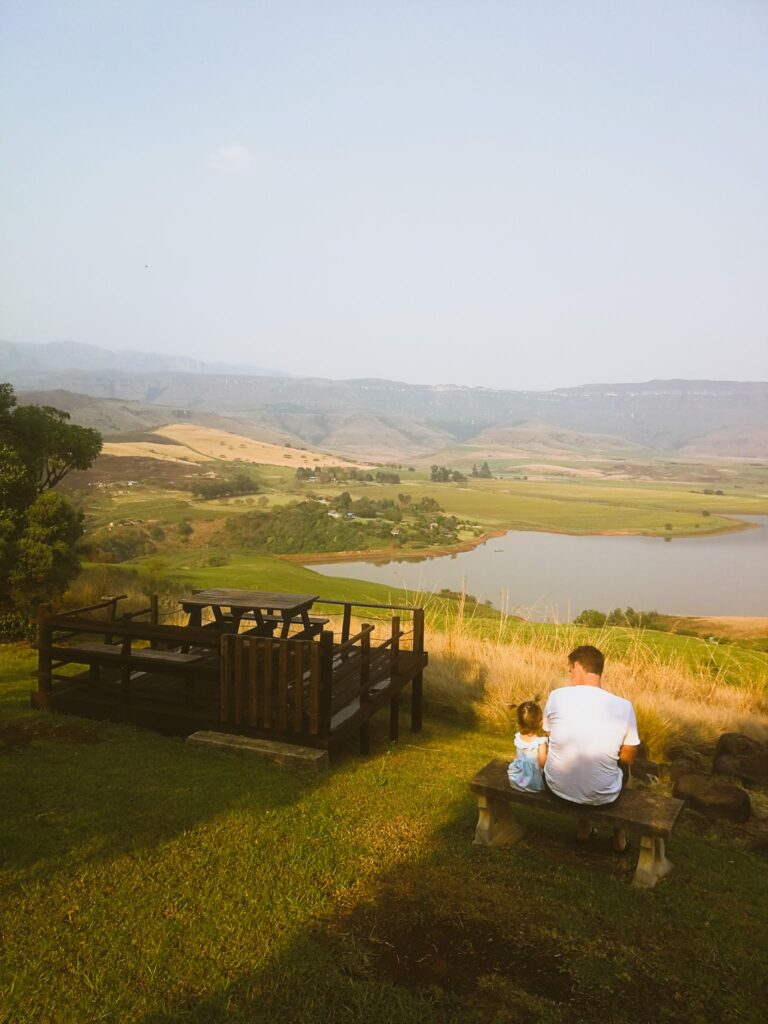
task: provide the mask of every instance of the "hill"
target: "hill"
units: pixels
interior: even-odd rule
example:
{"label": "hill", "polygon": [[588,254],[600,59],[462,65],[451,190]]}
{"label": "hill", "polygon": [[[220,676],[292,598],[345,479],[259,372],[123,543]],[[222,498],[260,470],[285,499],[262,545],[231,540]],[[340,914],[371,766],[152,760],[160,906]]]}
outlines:
{"label": "hill", "polygon": [[[6,342],[0,357],[0,374],[20,390],[40,392],[57,387],[121,404],[133,402],[148,410],[159,406],[182,413],[174,418],[196,420],[205,415],[225,416],[290,439],[359,456],[362,451],[376,451],[378,456],[392,460],[426,456],[501,428],[506,430],[534,423],[584,436],[595,435],[602,440],[589,443],[592,450],[616,451],[617,442],[671,453],[727,430],[732,433],[720,443],[724,455],[749,458],[762,449],[768,424],[768,383],[658,380],[639,384],[601,384],[539,392],[446,386],[413,385],[380,379],[342,380],[279,377],[217,370],[214,364],[203,370],[168,370],[168,357],[158,356],[151,370],[117,370],[73,346],[56,350],[56,366],[48,365],[40,353],[23,359],[18,350],[37,347],[16,345],[11,354]],[[583,442],[566,438],[566,450]],[[556,439],[544,447],[558,448]]]}
{"label": "hill", "polygon": [[507,458],[516,459],[538,456],[556,459],[564,458],[582,460],[609,455],[620,456],[632,456],[644,450],[639,445],[616,436],[567,430],[542,422],[528,422],[514,426],[502,426],[487,428],[462,444],[436,454],[436,458],[445,462],[498,460]]}
{"label": "hill", "polygon": [[212,461],[241,462],[292,468],[320,466],[337,466],[341,463],[353,464],[346,460],[323,452],[275,445],[254,440],[245,436],[214,428],[208,428],[189,423],[171,423],[156,431],[133,438],[105,442],[102,456],[157,459],[195,463]]}

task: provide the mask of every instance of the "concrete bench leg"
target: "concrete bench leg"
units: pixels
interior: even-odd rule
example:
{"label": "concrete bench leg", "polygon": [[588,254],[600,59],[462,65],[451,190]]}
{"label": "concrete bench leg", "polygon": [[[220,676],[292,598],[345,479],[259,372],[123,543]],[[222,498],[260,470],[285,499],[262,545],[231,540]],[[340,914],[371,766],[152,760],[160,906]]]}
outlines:
{"label": "concrete bench leg", "polygon": [[474,844],[492,847],[517,843],[524,835],[526,830],[510,813],[507,807],[484,796],[477,796],[479,814],[475,833]]}
{"label": "concrete bench leg", "polygon": [[667,859],[665,849],[665,840],[648,836],[641,836],[640,851],[637,866],[632,884],[638,887],[650,888],[654,886],[658,880],[668,874],[672,868],[671,862]]}

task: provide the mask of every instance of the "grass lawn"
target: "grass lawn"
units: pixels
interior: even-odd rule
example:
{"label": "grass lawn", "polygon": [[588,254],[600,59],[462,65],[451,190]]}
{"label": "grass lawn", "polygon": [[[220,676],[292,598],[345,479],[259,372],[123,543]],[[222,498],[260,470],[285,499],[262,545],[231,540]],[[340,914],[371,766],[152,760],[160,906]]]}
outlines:
{"label": "grass lawn", "polygon": [[691,485],[675,483],[663,484],[642,484],[604,481],[586,482],[564,481],[553,483],[535,481],[473,480],[460,484],[449,483],[435,484],[420,474],[408,474],[399,485],[350,485],[346,488],[355,497],[363,495],[395,499],[402,490],[411,493],[415,502],[425,496],[433,497],[450,514],[480,522],[484,527],[497,529],[546,530],[576,534],[614,531],[658,535],[704,534],[733,529],[734,523],[725,516],[768,513],[768,499],[763,495],[744,491],[715,495],[693,494]]}
{"label": "grass lawn", "polygon": [[0,811],[2,958],[0,969],[0,1020],[9,1024],[98,1021],[149,1024],[223,1021],[370,1022],[655,1022],[764,1021],[765,963],[768,950],[768,873],[737,835],[692,820],[681,823],[670,848],[676,871],[653,892],[635,891],[628,884],[633,862],[609,854],[607,837],[586,850],[573,847],[567,818],[533,814],[528,837],[517,847],[492,851],[471,846],[475,812],[465,781],[491,757],[510,753],[510,737],[427,716],[425,731],[391,746],[380,735],[369,758],[343,754],[328,774],[309,776],[263,763],[189,748],[182,742],[133,729],[35,713],[26,706],[34,656],[24,648],[0,647]]}

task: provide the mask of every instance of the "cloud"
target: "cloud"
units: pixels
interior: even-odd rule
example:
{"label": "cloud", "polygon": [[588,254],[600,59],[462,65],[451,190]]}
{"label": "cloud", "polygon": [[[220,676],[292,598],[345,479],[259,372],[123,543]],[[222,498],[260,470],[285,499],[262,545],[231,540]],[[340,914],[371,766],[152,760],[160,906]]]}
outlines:
{"label": "cloud", "polygon": [[219,148],[212,155],[209,161],[210,169],[228,174],[237,174],[245,172],[254,168],[257,162],[256,156],[246,145],[234,144]]}

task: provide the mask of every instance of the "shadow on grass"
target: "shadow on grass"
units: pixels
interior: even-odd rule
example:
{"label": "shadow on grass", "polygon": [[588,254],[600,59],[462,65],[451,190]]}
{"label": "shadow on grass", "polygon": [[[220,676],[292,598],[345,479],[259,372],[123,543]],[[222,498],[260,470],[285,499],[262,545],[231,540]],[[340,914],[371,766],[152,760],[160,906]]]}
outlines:
{"label": "shadow on grass", "polygon": [[137,728],[90,721],[76,717],[37,713],[0,726],[0,771],[4,780],[0,792],[0,856],[5,866],[26,869],[28,879],[59,864],[95,860],[152,848],[229,810],[243,808],[258,814],[294,803],[308,791],[324,784],[324,776],[297,770],[288,770],[254,758],[238,757],[191,747],[178,738],[168,738]]}
{"label": "shadow on grass", "polygon": [[[635,928],[651,911],[646,894],[629,889],[627,872],[606,854],[585,860],[566,842],[571,826],[546,815],[542,832],[532,843],[494,851],[471,846],[475,815],[472,801],[461,799],[449,806],[444,825],[430,837],[430,853],[380,873],[366,892],[340,898],[333,912],[293,937],[264,967],[234,978],[208,997],[180,996],[174,1006],[141,1016],[139,1024],[201,1024],[225,1020],[250,1024],[277,1019],[322,1022],[382,1021],[391,1024],[470,1024],[488,1022],[548,1021],[563,1024],[598,1019],[624,1024],[709,1020],[712,993],[687,993],[670,970],[667,950]],[[542,848],[549,848],[549,856],[539,857]]]}

